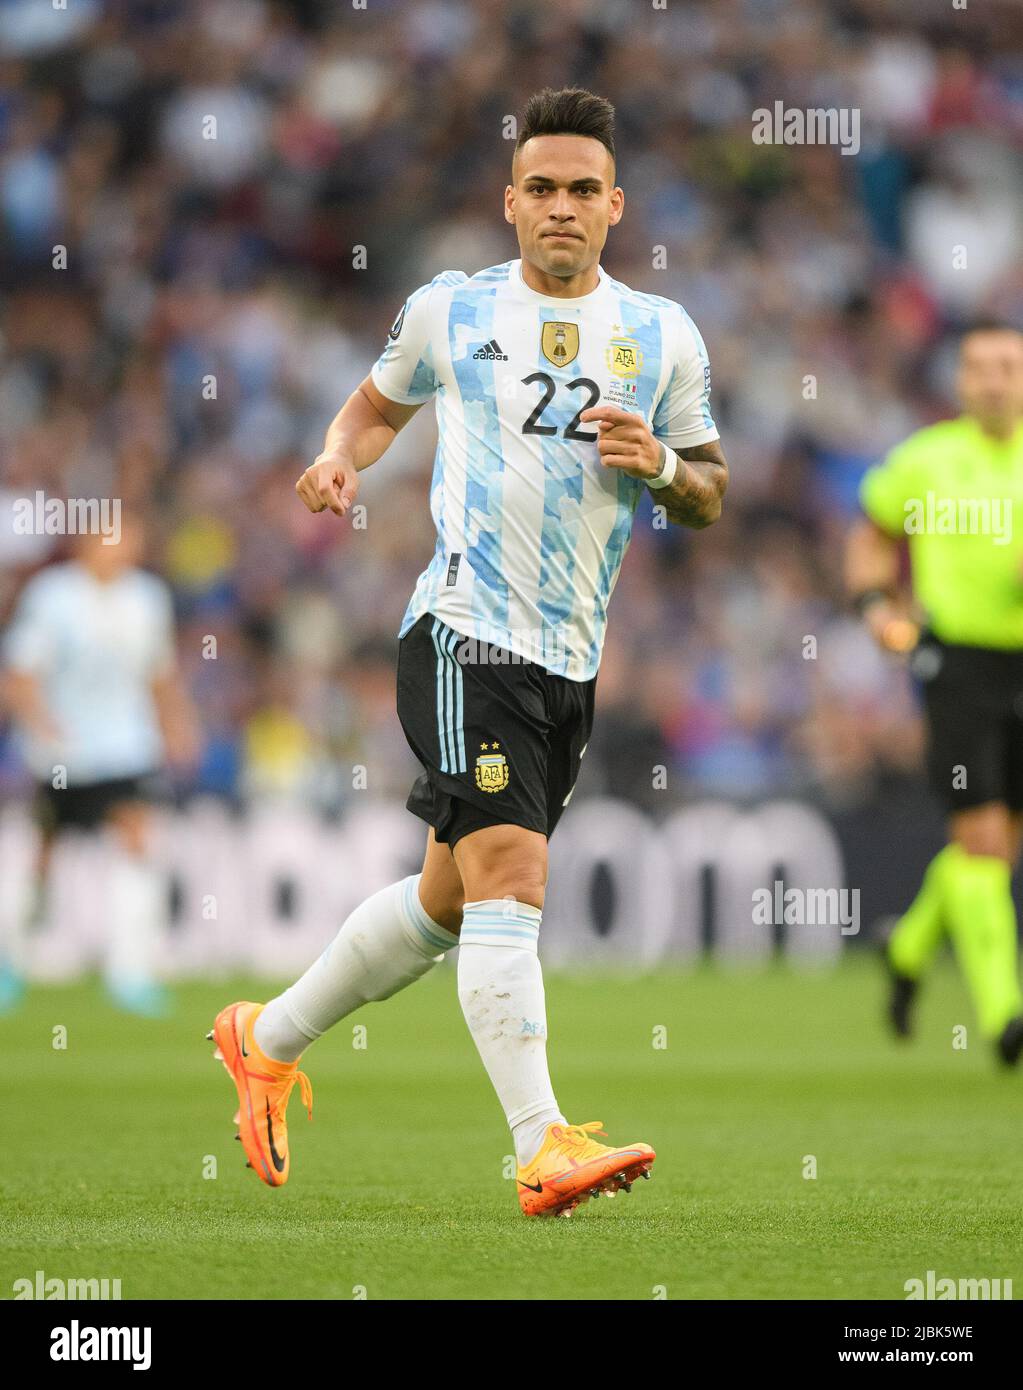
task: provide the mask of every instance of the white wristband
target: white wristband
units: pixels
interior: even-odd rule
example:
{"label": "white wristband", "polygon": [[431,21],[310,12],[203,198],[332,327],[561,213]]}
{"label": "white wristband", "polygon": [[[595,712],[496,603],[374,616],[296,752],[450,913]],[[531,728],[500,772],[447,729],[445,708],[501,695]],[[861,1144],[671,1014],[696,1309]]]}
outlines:
{"label": "white wristband", "polygon": [[660,489],[670,485],[674,481],[679,460],[677,454],[662,441],[658,441],[664,454],[662,470],[654,477],[646,479],[646,486],[655,489]]}

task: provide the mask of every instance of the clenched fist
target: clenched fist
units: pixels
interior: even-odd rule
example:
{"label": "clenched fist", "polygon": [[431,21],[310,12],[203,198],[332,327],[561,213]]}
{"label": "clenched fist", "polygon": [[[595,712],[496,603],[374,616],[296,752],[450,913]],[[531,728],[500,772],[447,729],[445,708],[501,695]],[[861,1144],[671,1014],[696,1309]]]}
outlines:
{"label": "clenched fist", "polygon": [[659,475],[663,465],[663,457],[660,445],[641,416],[611,405],[603,405],[584,410],[579,417],[581,421],[596,421],[598,428],[598,450],[602,464],[608,467],[619,468],[629,476],[646,481]]}
{"label": "clenched fist", "polygon": [[318,513],[328,508],[339,516],[344,516],[353,504],[359,485],[358,471],[347,456],[325,453],[318,456],[314,462],[301,476],[296,484],[296,493],[311,512]]}

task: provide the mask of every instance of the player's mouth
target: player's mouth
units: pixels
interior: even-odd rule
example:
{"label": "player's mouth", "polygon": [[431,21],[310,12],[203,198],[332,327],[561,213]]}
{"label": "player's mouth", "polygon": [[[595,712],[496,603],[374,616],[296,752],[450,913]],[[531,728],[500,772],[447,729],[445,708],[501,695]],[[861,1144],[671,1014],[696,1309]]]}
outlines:
{"label": "player's mouth", "polygon": [[544,239],[567,240],[579,240],[583,239],[578,234],[565,232],[549,232],[544,234]]}

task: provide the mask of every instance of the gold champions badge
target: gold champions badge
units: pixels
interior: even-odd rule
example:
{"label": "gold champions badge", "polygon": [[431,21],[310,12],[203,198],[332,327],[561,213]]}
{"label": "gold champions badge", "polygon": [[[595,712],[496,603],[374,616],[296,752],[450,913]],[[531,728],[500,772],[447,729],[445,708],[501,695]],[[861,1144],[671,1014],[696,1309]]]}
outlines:
{"label": "gold champions badge", "polygon": [[627,333],[621,331],[618,325],[614,325],[615,336],[611,340],[606,350],[606,361],[608,368],[613,375],[626,379],[640,374],[643,363],[643,353],[636,340]]}
{"label": "gold champions badge", "polygon": [[556,366],[567,366],[577,357],[579,350],[579,330],[576,324],[557,321],[549,321],[542,324],[541,341],[541,349],[546,359]]}
{"label": "gold champions badge", "polygon": [[506,788],[509,782],[510,772],[505,755],[496,751],[500,745],[496,741],[489,746],[493,751],[487,752],[488,745],[482,742],[481,747],[484,751],[477,757],[475,765],[475,778],[478,788],[482,791],[489,793],[499,792]]}

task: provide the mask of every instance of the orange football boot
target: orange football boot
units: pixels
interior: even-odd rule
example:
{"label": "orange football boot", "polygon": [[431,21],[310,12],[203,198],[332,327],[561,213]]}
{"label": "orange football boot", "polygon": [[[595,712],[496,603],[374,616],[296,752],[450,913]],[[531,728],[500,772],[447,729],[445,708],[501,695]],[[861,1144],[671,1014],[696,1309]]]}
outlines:
{"label": "orange football boot", "polygon": [[638,1143],[620,1148],[603,1146],[589,1136],[596,1133],[604,1134],[599,1121],[578,1125],[553,1123],[547,1127],[544,1141],[535,1157],[517,1171],[518,1195],[522,1211],[528,1216],[569,1215],[575,1207],[604,1192],[612,1196],[622,1189],[629,1192],[636,1177],[647,1178],[656,1153],[649,1145]]}
{"label": "orange football boot", "polygon": [[297,1062],[285,1063],[267,1057],[257,1045],[253,1035],[254,1024],[264,1006],[258,1003],[243,1001],[229,1005],[218,1014],[207,1039],[216,1042],[215,1058],[221,1060],[235,1083],[239,1100],[239,1109],[234,1118],[248,1163],[265,1183],[274,1187],[283,1185],[288,1179],[290,1163],[286,1118],[287,1105],[296,1080],[311,1120],[312,1114],[312,1088],[307,1076],[299,1070]]}

